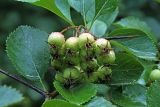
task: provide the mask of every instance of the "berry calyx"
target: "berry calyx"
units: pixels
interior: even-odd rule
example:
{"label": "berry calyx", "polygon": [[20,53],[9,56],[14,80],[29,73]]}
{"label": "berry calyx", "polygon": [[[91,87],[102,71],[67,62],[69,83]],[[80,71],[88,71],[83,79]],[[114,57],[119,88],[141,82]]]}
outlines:
{"label": "berry calyx", "polygon": [[78,38],[76,37],[71,37],[67,39],[65,43],[65,48],[70,50],[73,51],[77,51],[79,49],[78,42]]}
{"label": "berry calyx", "polygon": [[160,70],[158,69],[156,69],[152,71],[150,75],[150,79],[153,81],[158,80],[160,80]]}
{"label": "berry calyx", "polygon": [[93,37],[90,33],[83,33],[79,35],[79,44],[80,48],[84,47],[89,48],[91,44],[95,41],[94,39],[94,35]]}
{"label": "berry calyx", "polygon": [[65,40],[64,35],[59,32],[53,32],[49,35],[48,40],[48,42],[49,44],[54,46],[55,47],[61,47],[65,42]]}

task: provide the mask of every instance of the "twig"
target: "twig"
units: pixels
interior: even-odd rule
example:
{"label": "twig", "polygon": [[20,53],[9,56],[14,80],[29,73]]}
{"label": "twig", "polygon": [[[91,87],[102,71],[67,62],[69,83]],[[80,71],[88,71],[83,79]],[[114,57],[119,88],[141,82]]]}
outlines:
{"label": "twig", "polygon": [[117,36],[113,37],[104,37],[108,40],[112,40],[123,39],[129,39],[138,37],[140,36]]}
{"label": "twig", "polygon": [[54,92],[48,93],[48,97],[49,96],[53,98],[57,96],[58,94],[58,92],[56,91],[52,91]]}
{"label": "twig", "polygon": [[70,26],[65,28],[60,32],[63,33],[71,29],[75,29],[77,32],[77,29],[83,28],[85,31],[86,32],[88,32],[87,28],[84,27],[86,26],[81,25],[77,26]]}
{"label": "twig", "polygon": [[0,73],[1,73],[13,79],[26,86],[32,89],[43,96],[43,97],[48,98],[49,97],[47,92],[44,91],[35,86],[32,85],[23,80],[12,74],[10,74],[7,72],[1,69],[0,68]]}
{"label": "twig", "polygon": [[60,32],[63,33],[71,29],[74,29],[79,27],[77,26],[71,26],[67,27]]}

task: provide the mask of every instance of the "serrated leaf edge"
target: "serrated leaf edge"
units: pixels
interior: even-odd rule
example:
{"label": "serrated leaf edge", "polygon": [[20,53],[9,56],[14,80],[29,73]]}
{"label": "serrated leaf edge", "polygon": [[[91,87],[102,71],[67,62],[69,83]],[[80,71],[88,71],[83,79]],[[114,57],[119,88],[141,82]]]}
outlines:
{"label": "serrated leaf edge", "polygon": [[[70,101],[64,97],[63,96],[63,94],[61,93],[56,89],[60,95],[68,101],[69,102],[74,104],[81,105],[87,102],[95,96],[97,92],[96,88],[94,92],[94,93],[90,98],[86,99],[87,100],[80,103],[77,103]],[[55,86],[55,82],[58,82],[56,81],[53,82],[55,89],[56,87]],[[93,83],[93,85],[94,85],[94,84]]]}
{"label": "serrated leaf edge", "polygon": [[2,85],[4,86],[0,86],[1,89],[1,87],[10,89],[16,91],[20,96],[21,94],[21,97],[22,99],[11,104],[6,105],[4,106],[8,106],[19,103],[20,102],[23,100],[24,100],[24,96],[22,95],[20,91],[15,88],[11,87],[12,86]]}
{"label": "serrated leaf edge", "polygon": [[[15,30],[10,33],[6,40],[6,50],[5,50],[9,59],[14,66],[17,72],[20,73],[20,74],[28,79],[31,79],[33,82],[33,80],[36,81],[42,80],[41,79],[40,75],[39,77],[34,77],[36,76],[32,77],[34,76],[24,75],[23,73],[19,72],[17,65],[13,62],[9,54],[8,49],[9,47],[7,43],[8,43],[8,41],[13,33],[15,33],[19,28],[23,27],[27,27],[31,29],[40,31],[41,32],[45,32],[43,31],[42,31],[36,28],[26,25],[20,25],[22,26],[18,26]],[[38,71],[37,74],[39,75]],[[48,63],[49,65],[49,60]],[[35,78],[33,79],[31,78]],[[36,78],[36,80],[35,79]]]}

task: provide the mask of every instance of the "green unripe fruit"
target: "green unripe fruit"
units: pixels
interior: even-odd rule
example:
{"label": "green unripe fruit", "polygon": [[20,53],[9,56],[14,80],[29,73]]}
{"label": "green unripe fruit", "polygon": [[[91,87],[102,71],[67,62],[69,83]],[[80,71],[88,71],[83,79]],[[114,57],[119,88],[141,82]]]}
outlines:
{"label": "green unripe fruit", "polygon": [[49,44],[54,46],[57,47],[61,47],[65,42],[65,40],[64,35],[59,32],[53,32],[49,35],[48,40],[48,42]]}
{"label": "green unripe fruit", "polygon": [[67,56],[65,57],[66,63],[73,65],[78,65],[79,64],[79,60],[80,60],[78,56]]}
{"label": "green unripe fruit", "polygon": [[78,65],[80,60],[79,56],[79,52],[75,52],[71,53],[67,53],[65,56],[65,62],[68,64],[74,65]]}
{"label": "green unripe fruit", "polygon": [[114,63],[116,58],[115,55],[114,51],[112,50],[107,53],[102,55],[101,55],[97,57],[97,60],[100,65],[106,64],[110,64]]}
{"label": "green unripe fruit", "polygon": [[94,43],[95,53],[98,54],[102,53],[104,51],[102,50],[109,49],[111,48],[110,42],[107,40],[103,38],[101,38],[97,39]]}
{"label": "green unripe fruit", "polygon": [[156,80],[160,80],[160,70],[158,69],[156,69],[152,71],[150,75],[150,79],[153,81]]}
{"label": "green unripe fruit", "polygon": [[80,81],[81,83],[88,82],[90,81],[88,81],[88,77],[87,73],[83,72],[81,72],[81,76]]}
{"label": "green unripe fruit", "polygon": [[84,47],[88,44],[92,44],[95,40],[94,41],[94,36],[93,36],[89,33],[83,33],[79,35],[79,44],[80,48]]}
{"label": "green unripe fruit", "polygon": [[98,74],[99,76],[98,72],[94,72],[89,76],[88,81],[91,82],[96,82],[98,79]]}
{"label": "green unripe fruit", "polygon": [[67,79],[76,79],[80,78],[80,71],[78,69],[74,68],[66,68],[63,72],[63,77]]}
{"label": "green unripe fruit", "polygon": [[[101,73],[99,74],[106,75],[104,76],[109,75],[113,72],[112,71],[109,67],[103,66],[102,66],[98,68],[97,72],[99,72]],[[102,75],[100,75],[100,76],[101,76]]]}
{"label": "green unripe fruit", "polygon": [[85,60],[81,62],[83,63],[80,63],[80,65],[84,72],[93,72],[98,69],[97,59],[96,61],[96,59],[92,59],[88,61]]}
{"label": "green unripe fruit", "polygon": [[96,69],[98,68],[97,60],[95,59],[91,59],[93,60],[87,61],[87,65],[89,68]]}
{"label": "green unripe fruit", "polygon": [[76,37],[71,37],[67,39],[65,43],[65,48],[71,50],[71,51],[75,51],[79,50],[78,42],[78,38]]}
{"label": "green unripe fruit", "polygon": [[111,51],[109,51],[108,55],[107,53],[108,59],[108,63],[111,64],[115,62],[116,56],[115,58],[115,53],[112,49]]}
{"label": "green unripe fruit", "polygon": [[87,60],[89,58],[94,57],[94,53],[93,48],[90,48],[86,49],[81,49],[79,52],[79,54],[82,60]]}
{"label": "green unripe fruit", "polygon": [[64,79],[62,74],[61,73],[57,73],[55,76],[55,79],[61,83],[64,83],[65,81],[65,79]]}
{"label": "green unripe fruit", "polygon": [[[65,64],[61,64],[63,63],[58,59],[54,60],[55,59],[51,60],[51,65],[55,70],[60,71],[62,70],[60,69],[62,69],[64,65]],[[62,66],[62,65],[63,65],[63,66]]]}

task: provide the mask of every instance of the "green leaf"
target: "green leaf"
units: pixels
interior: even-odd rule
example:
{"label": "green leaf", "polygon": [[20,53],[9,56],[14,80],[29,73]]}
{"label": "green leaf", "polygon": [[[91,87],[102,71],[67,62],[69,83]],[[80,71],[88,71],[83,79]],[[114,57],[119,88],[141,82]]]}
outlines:
{"label": "green leaf", "polygon": [[86,23],[93,20],[93,19],[95,15],[95,0],[68,0],[68,1],[72,8],[73,7],[77,12],[81,13],[82,17],[83,15],[84,23]]}
{"label": "green leaf", "polygon": [[42,7],[54,13],[66,21],[72,25],[74,25],[71,19],[70,14],[70,10],[68,4],[69,3],[65,0],[65,2],[61,2],[61,5],[60,2],[58,0],[54,1],[56,0],[16,0],[19,1],[26,2],[34,4],[34,5]]}
{"label": "green leaf", "polygon": [[102,96],[106,96],[110,88],[111,87],[106,86],[108,85],[102,84],[95,84],[95,85],[97,89],[97,95]]}
{"label": "green leaf", "polygon": [[[93,24],[91,28],[90,33],[91,31],[93,35],[96,35],[96,37],[102,37],[105,33],[107,29],[107,25],[103,22],[99,20],[96,20]],[[89,23],[88,25],[89,27],[91,23]]]}
{"label": "green leaf", "polygon": [[142,21],[137,18],[133,17],[126,17],[128,18],[121,19],[119,22],[115,23],[115,27],[116,26],[120,28],[128,28],[138,30],[145,33],[147,37],[148,36],[154,44],[155,43],[157,42],[157,41],[152,32],[151,31],[151,30],[147,25],[146,23]]}
{"label": "green leaf", "polygon": [[160,81],[157,81],[153,83],[152,84],[148,90],[147,93],[147,102],[148,106],[146,107],[159,107],[159,103],[160,95],[159,91],[160,89]]}
{"label": "green leaf", "polygon": [[57,7],[68,20],[72,22],[71,19],[70,10],[70,6],[68,2],[68,0],[55,0],[55,3]]}
{"label": "green leaf", "polygon": [[55,87],[58,92],[67,100],[72,103],[77,104],[82,104],[88,101],[93,97],[95,96],[97,91],[96,90],[95,85],[90,83],[82,84],[79,85],[75,87],[68,89],[66,89],[63,85],[56,81],[55,80],[54,85]]}
{"label": "green leaf", "polygon": [[104,35],[106,31],[115,19],[118,13],[118,0],[69,0],[69,4],[78,12],[80,12],[83,17],[85,25],[87,25],[90,30],[90,32],[97,36],[98,37],[100,37]]}
{"label": "green leaf", "polygon": [[115,24],[115,25],[119,27],[109,34],[109,36],[132,36],[139,36],[136,38],[122,40],[118,40],[118,42],[113,42],[113,46],[114,45],[123,49],[128,52],[137,56],[138,57],[149,60],[155,60],[159,59],[157,57],[158,48],[157,50],[156,43],[157,43],[155,38],[154,36],[145,22],[139,20],[139,19],[133,17],[130,17],[123,19]]}
{"label": "green leaf", "polygon": [[9,106],[9,105],[17,103],[23,100],[22,94],[20,92],[13,88],[5,86],[0,86],[0,107]]}
{"label": "green leaf", "polygon": [[48,68],[50,56],[49,47],[47,43],[48,35],[47,33],[31,27],[27,26],[19,26],[15,31],[11,33],[7,40],[7,53],[10,59],[17,71],[19,73],[28,79],[33,80],[41,80],[43,77]]}
{"label": "green leaf", "polygon": [[115,105],[111,105],[113,104],[102,97],[96,97],[94,98],[84,106],[87,107],[117,107]]}
{"label": "green leaf", "polygon": [[126,28],[135,29],[145,33],[147,37],[148,36],[155,44],[156,40],[151,30],[146,23],[142,21],[137,18],[133,17],[128,17],[123,19],[122,19],[118,22],[115,23],[115,27],[116,26],[120,28]]}
{"label": "green leaf", "polygon": [[140,58],[148,60],[155,60],[159,59],[157,57],[157,51],[158,53],[157,49],[153,43],[148,37],[144,36],[140,36],[135,38],[129,39],[119,40],[115,41],[111,41],[112,45],[113,45],[122,49],[129,53],[134,55]]}
{"label": "green leaf", "polygon": [[136,58],[126,53],[122,53],[118,52],[120,53],[116,54],[116,60],[115,64],[117,65],[111,67],[113,72],[112,73],[111,85],[122,85],[131,84],[135,82],[140,78],[141,74],[143,71],[144,70],[142,65],[141,64],[137,59],[136,61]]}
{"label": "green leaf", "polygon": [[[93,27],[91,26],[96,26],[93,24],[97,24],[94,22],[97,20],[101,21],[106,24],[107,27],[105,28],[109,28],[109,27],[113,22],[118,14],[118,0],[95,0],[96,2],[96,13],[94,18],[92,22],[91,23],[90,29],[91,28]],[[99,29],[103,29],[100,25],[99,28]],[[99,34],[95,36],[100,36],[98,35],[102,36]],[[105,29],[105,33],[106,31],[108,29]],[[103,33],[102,37],[104,35]]]}
{"label": "green leaf", "polygon": [[122,87],[123,91],[122,89],[122,93],[118,92],[115,92],[116,90],[113,92],[112,93],[112,100],[114,103],[123,107],[147,107],[146,98],[146,94],[147,90],[145,86],[140,85],[136,84],[132,84],[134,85],[128,85],[124,87]]}
{"label": "green leaf", "polygon": [[79,105],[78,105],[67,102],[63,100],[55,99],[53,100],[48,100],[43,103],[42,107],[84,107]]}
{"label": "green leaf", "polygon": [[134,35],[132,36],[141,35],[145,35],[145,33],[139,30],[131,28],[118,28],[114,30],[109,34],[107,35],[110,36],[129,36]]}

